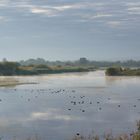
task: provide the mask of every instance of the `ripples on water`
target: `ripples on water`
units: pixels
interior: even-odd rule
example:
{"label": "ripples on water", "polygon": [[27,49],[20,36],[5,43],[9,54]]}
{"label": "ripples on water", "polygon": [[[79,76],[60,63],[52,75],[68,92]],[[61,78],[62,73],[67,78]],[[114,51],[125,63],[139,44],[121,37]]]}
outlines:
{"label": "ripples on water", "polygon": [[98,72],[81,73],[63,74],[59,74],[43,76],[19,77],[8,77],[11,81],[12,79],[24,82],[36,82],[40,84],[33,85],[20,85],[13,87],[0,87],[0,135],[2,138],[7,140],[12,139],[26,139],[29,137],[39,137],[35,139],[42,139],[61,140],[70,139],[77,133],[85,135],[93,131],[101,135],[105,132],[112,132],[113,134],[124,133],[132,132],[135,128],[135,121],[140,119],[140,77],[105,77],[104,71],[96,71]]}

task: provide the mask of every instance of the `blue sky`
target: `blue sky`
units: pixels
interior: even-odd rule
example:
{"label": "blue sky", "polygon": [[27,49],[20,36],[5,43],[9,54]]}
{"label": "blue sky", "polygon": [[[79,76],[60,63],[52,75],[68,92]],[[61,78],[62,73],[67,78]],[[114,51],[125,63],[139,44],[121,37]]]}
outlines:
{"label": "blue sky", "polygon": [[72,0],[0,0],[0,59],[5,57],[10,60],[19,60],[24,59],[41,57],[50,60],[73,60],[78,59],[81,57],[86,57],[92,60],[113,60],[140,59],[140,0]]}

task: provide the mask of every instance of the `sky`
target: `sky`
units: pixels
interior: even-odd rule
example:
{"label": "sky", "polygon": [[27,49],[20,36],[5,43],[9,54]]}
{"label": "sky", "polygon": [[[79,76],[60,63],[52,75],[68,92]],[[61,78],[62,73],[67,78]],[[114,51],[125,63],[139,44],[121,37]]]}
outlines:
{"label": "sky", "polygon": [[47,60],[75,60],[81,57],[86,57],[91,60],[122,60],[133,59],[140,60],[140,0],[73,0],[0,0],[0,60],[6,58],[9,60],[19,60],[31,58],[43,58]]}

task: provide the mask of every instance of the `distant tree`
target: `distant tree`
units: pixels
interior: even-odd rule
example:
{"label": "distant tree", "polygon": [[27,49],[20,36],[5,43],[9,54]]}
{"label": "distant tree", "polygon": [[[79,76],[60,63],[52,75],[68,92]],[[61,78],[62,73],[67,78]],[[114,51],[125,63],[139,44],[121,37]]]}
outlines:
{"label": "distant tree", "polygon": [[106,71],[106,75],[114,76],[121,75],[122,70],[123,71],[121,67],[115,67],[117,68],[114,67],[110,67],[112,68],[108,68]]}
{"label": "distant tree", "polygon": [[4,62],[7,62],[7,59],[5,58],[4,57],[2,61]]}
{"label": "distant tree", "polygon": [[0,63],[0,75],[15,75],[18,71],[18,66],[19,68],[20,64],[16,62],[2,62],[4,63]]}
{"label": "distant tree", "polygon": [[85,65],[89,63],[90,62],[86,59],[88,58],[80,58],[79,62],[80,64]]}

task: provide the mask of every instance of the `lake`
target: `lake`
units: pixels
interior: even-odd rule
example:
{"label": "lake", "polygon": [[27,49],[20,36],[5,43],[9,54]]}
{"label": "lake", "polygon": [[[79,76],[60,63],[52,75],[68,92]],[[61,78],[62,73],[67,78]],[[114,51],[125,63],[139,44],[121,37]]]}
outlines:
{"label": "lake", "polygon": [[93,133],[98,134],[102,137],[106,133],[112,133],[115,135],[122,133],[129,133],[136,130],[136,120],[140,120],[140,77],[106,77],[103,71],[94,71],[96,72],[77,73],[55,74],[51,75],[31,76],[20,77],[16,76],[10,77],[0,77],[0,81],[4,80],[17,81],[31,83],[38,83],[36,84],[29,84],[13,85],[4,87],[0,87],[0,137],[5,140],[11,140],[16,139],[25,140],[29,138],[36,139],[47,140],[71,140],[78,132],[81,135],[87,135]]}

